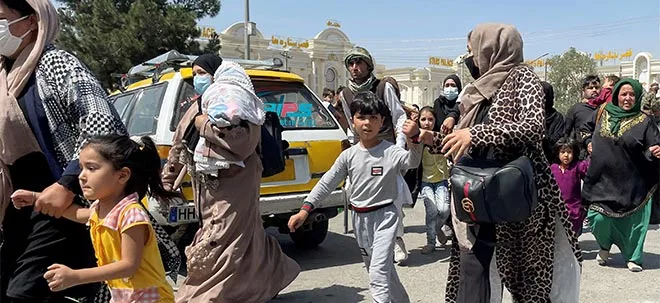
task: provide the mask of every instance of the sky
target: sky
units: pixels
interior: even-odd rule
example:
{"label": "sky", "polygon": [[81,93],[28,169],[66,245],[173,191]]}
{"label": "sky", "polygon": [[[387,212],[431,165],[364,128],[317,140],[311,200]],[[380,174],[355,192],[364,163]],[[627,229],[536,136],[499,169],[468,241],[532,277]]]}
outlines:
{"label": "sky", "polygon": [[[413,0],[401,1],[387,0],[373,1],[339,0],[331,1],[309,0],[250,0],[250,18],[267,39],[274,35],[293,38],[310,39],[326,28],[326,20],[337,20],[341,25],[341,30],[357,45],[366,47],[372,54],[378,64],[385,64],[388,68],[428,66],[428,57],[454,58],[466,52],[466,34],[477,24],[485,22],[507,23],[516,26],[523,36],[525,60],[532,60],[544,54],[559,55],[570,47],[589,53],[614,51],[620,53],[630,49],[635,53],[646,51],[660,58],[660,0],[596,1],[572,0],[495,0],[491,1],[481,0]],[[237,0],[225,0],[217,17],[201,19],[198,25],[215,27],[217,31],[222,31],[234,23],[244,21],[245,1]]]}

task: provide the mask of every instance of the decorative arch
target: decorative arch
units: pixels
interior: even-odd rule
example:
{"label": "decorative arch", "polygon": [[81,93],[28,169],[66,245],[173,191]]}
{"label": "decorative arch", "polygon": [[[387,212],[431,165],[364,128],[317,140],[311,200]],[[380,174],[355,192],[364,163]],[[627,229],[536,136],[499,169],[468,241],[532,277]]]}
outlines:
{"label": "decorative arch", "polygon": [[646,52],[641,52],[636,55],[633,61],[633,77],[639,81],[648,85],[650,84],[651,76],[651,61],[652,57],[650,53]]}
{"label": "decorative arch", "polygon": [[[228,35],[239,38],[243,38],[245,33],[245,23],[243,22],[237,22],[226,28],[221,34]],[[256,36],[260,39],[264,39],[263,35],[255,25],[255,31]]]}
{"label": "decorative arch", "polygon": [[324,40],[336,42],[343,42],[350,43],[350,39],[349,38],[345,33],[340,30],[336,28],[326,28],[314,37],[315,40]]}

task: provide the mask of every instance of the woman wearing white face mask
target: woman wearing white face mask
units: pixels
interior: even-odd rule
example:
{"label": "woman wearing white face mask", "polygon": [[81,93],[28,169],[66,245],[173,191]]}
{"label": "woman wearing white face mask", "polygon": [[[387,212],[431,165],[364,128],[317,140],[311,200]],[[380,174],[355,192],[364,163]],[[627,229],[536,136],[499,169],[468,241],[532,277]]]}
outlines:
{"label": "woman wearing white face mask", "polygon": [[[67,302],[65,297],[80,298],[89,297],[96,292],[98,285],[75,287],[63,292],[51,292],[43,276],[49,266],[56,263],[73,268],[94,267],[96,263],[87,228],[59,218],[65,209],[73,203],[87,204],[76,197],[81,193],[78,177],[80,166],[77,159],[80,147],[88,135],[126,134],[123,123],[107,100],[105,92],[93,75],[76,57],[51,45],[59,30],[59,21],[55,7],[47,0],[0,0],[0,109],[0,180],[0,221],[2,225],[3,244],[0,253],[0,302]],[[42,192],[32,208],[16,209],[9,206],[12,192],[19,189]]]}
{"label": "woman wearing white face mask", "polygon": [[455,75],[448,75],[443,82],[443,92],[434,102],[434,112],[436,120],[436,124],[435,131],[441,130],[446,134],[452,131],[455,124],[457,124],[460,114],[457,104],[458,95],[459,95],[462,89],[462,85],[459,77]]}

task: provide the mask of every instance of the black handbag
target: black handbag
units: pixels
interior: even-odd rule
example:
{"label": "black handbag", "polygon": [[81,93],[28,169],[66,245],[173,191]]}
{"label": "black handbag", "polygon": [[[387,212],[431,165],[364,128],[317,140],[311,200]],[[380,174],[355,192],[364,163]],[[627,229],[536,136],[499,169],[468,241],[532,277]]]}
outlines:
{"label": "black handbag", "polygon": [[472,158],[464,155],[450,170],[450,181],[451,189],[454,200],[453,207],[458,220],[465,223],[476,224],[515,222],[520,222],[530,217],[538,204],[538,195],[534,177],[533,163],[527,156],[522,156],[504,165],[481,158]]}

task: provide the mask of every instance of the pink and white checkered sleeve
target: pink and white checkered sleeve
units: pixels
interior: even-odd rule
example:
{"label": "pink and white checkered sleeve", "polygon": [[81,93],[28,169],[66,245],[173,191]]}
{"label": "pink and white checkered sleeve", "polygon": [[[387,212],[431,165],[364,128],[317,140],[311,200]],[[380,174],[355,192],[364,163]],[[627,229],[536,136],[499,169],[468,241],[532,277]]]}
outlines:
{"label": "pink and white checkered sleeve", "polygon": [[123,219],[121,223],[119,228],[122,233],[126,231],[127,229],[136,225],[150,224],[150,220],[148,216],[144,210],[139,208],[129,208],[124,214]]}

